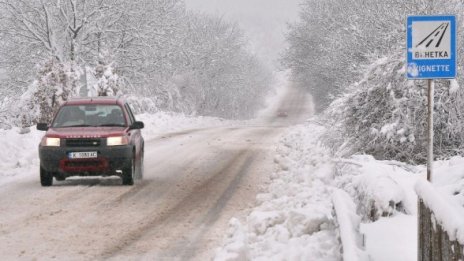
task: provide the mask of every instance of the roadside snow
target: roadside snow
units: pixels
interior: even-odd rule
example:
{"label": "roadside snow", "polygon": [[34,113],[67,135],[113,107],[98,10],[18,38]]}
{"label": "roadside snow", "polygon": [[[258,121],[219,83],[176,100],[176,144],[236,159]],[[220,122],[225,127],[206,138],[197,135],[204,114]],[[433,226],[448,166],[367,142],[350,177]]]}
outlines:
{"label": "roadside snow", "polygon": [[364,234],[366,239],[366,249],[372,261],[389,261],[393,260],[398,261],[417,261],[417,216],[399,213],[391,217],[382,217],[375,222],[362,224],[361,226],[361,230]]}
{"label": "roadside snow", "polygon": [[433,183],[426,182],[426,166],[412,166],[404,163],[393,161],[379,161],[368,155],[354,155],[349,159],[337,160],[336,185],[347,191],[357,201],[358,211],[364,218],[364,222],[361,226],[361,231],[365,234],[366,250],[373,261],[392,260],[401,260],[410,261],[417,260],[417,193],[422,196],[435,213],[435,217],[448,232],[451,238],[464,242],[464,225],[462,218],[464,211],[464,157],[455,157],[448,160],[435,162],[434,176],[432,177]]}
{"label": "roadside snow", "polygon": [[2,145],[2,150],[0,150],[0,159],[1,157],[0,166],[0,185],[10,182],[20,176],[36,171],[38,177],[38,167],[39,163],[38,154],[38,145],[43,134],[34,127],[29,134],[20,134],[20,128],[13,128],[9,130],[0,130],[0,142]]}
{"label": "roadside snow", "polygon": [[[346,259],[361,260],[366,257],[374,261],[390,260],[417,261],[417,196],[415,190],[416,182],[425,180],[426,166],[414,166],[395,161],[379,161],[368,155],[355,155],[346,159],[332,158],[330,153],[319,141],[321,133],[325,131],[322,127],[307,123],[292,128],[282,139],[277,148],[277,155],[275,159],[277,169],[271,176],[271,182],[266,192],[257,196],[256,205],[245,220],[231,219],[228,230],[221,247],[217,249],[215,260],[337,260]],[[453,200],[457,208],[464,206],[464,158],[457,157],[446,161],[438,161],[435,165],[434,188],[441,194]],[[445,216],[454,216],[447,219],[457,220],[461,218],[457,211],[443,211]],[[358,228],[364,234],[365,253],[359,246]],[[356,205],[355,210],[349,210],[349,204],[343,199],[353,199]],[[333,203],[345,213],[334,217]],[[356,213],[362,216],[362,223],[357,229]],[[460,232],[455,229],[456,237],[460,238]],[[347,192],[336,193],[340,188]]]}
{"label": "roadside snow", "polygon": [[417,198],[414,190],[414,186],[418,178],[422,177],[420,174],[420,168],[395,161],[379,161],[368,155],[354,155],[349,160],[338,161],[336,179],[337,187],[344,188],[357,202],[358,210],[364,217],[364,219],[371,219],[375,220],[382,216],[390,216],[398,212],[412,214],[416,214]]}
{"label": "roadside snow", "polygon": [[372,261],[392,260],[411,261],[417,260],[417,209],[417,197],[414,191],[414,186],[418,179],[423,178],[421,168],[394,161],[379,161],[368,155],[354,155],[349,159],[337,161],[337,172],[335,182],[337,186],[347,191],[355,200],[357,207],[357,211],[363,218],[361,230],[365,237],[365,248]]}
{"label": "roadside snow", "polygon": [[295,127],[283,138],[278,146],[275,161],[277,170],[271,175],[271,182],[266,193],[257,195],[257,206],[253,208],[243,225],[236,219],[231,220],[229,232],[224,239],[223,246],[217,249],[215,260],[245,260],[270,260],[342,260],[341,249],[333,213],[332,194],[333,166],[326,150],[318,142],[319,135],[325,130],[321,127],[309,124]]}

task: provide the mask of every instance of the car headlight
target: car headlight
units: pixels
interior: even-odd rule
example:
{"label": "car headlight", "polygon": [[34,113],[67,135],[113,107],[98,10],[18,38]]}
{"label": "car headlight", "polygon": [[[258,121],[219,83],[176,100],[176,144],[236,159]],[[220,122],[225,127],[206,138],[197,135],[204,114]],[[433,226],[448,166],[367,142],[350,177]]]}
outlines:
{"label": "car headlight", "polygon": [[54,138],[48,137],[44,137],[43,142],[42,140],[42,144],[43,146],[58,147],[60,146],[60,138]]}
{"label": "car headlight", "polygon": [[125,136],[119,136],[115,137],[108,137],[107,140],[107,146],[115,146],[126,145],[130,142],[128,142],[128,138]]}

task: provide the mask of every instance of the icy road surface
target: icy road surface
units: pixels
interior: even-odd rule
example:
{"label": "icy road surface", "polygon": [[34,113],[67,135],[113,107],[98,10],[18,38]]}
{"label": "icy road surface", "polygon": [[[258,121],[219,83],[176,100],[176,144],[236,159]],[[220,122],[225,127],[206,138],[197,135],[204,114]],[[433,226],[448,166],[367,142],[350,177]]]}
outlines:
{"label": "icy road surface", "polygon": [[[300,122],[311,114],[308,97],[291,89],[284,97],[278,107],[262,120],[240,126],[187,130],[175,133],[168,133],[146,141],[144,179],[133,186],[121,186],[119,178],[72,178],[62,182],[55,182],[53,187],[47,188],[40,187],[38,176],[18,180],[0,188],[0,255],[3,260],[20,259],[92,260],[97,259],[124,260],[209,260],[214,256],[214,249],[220,243],[230,217],[244,216],[255,201],[255,196],[266,183],[273,170],[273,159],[276,142],[287,126]],[[283,118],[277,111],[285,111],[288,116]]]}

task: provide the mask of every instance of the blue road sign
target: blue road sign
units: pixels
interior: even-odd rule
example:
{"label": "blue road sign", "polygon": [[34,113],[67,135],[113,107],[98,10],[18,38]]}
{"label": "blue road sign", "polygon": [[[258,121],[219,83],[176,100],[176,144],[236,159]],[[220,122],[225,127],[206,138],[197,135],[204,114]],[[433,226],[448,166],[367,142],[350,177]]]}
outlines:
{"label": "blue road sign", "polygon": [[456,16],[409,16],[407,19],[407,77],[410,79],[436,79],[441,78],[448,79],[452,79],[456,77],[456,63],[457,59],[456,44]]}

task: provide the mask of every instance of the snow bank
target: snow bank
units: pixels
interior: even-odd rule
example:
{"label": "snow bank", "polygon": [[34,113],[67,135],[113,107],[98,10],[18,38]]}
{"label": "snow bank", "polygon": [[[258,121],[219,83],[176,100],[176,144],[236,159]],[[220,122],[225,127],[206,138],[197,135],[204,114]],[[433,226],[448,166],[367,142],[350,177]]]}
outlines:
{"label": "snow bank", "polygon": [[459,156],[460,157],[454,157],[449,160],[443,161],[439,161],[434,163],[434,171],[432,181],[435,187],[443,194],[453,198],[460,206],[464,206],[464,158]]}
{"label": "snow bank", "polygon": [[414,186],[418,179],[423,178],[425,174],[423,166],[415,166],[396,161],[380,161],[369,155],[354,155],[347,159],[333,159],[336,164],[336,173],[335,184],[349,193],[357,205],[357,213],[362,216],[365,223],[361,224],[361,231],[365,236],[365,250],[371,259],[377,261],[401,260],[408,261],[417,260],[417,215],[417,196],[414,190]]}
{"label": "snow bank", "polygon": [[356,206],[349,195],[344,190],[336,189],[333,194],[332,200],[333,202],[337,221],[339,225],[340,237],[343,247],[343,261],[367,261],[368,259],[367,253],[362,248],[363,240],[360,236],[359,227],[361,219],[356,213]]}
{"label": "snow bank", "polygon": [[233,260],[248,260],[249,256],[247,242],[247,236],[243,227],[239,220],[234,218],[229,221],[229,228],[226,234],[225,239],[225,246],[223,250],[217,253],[216,260],[232,261]]}
{"label": "snow bank", "polygon": [[381,217],[376,222],[361,224],[361,232],[365,235],[366,243],[366,249],[372,261],[390,261],[394,260],[409,261],[417,261],[417,216],[413,215],[406,215],[398,212],[396,215],[389,217]]}
{"label": "snow bank", "polygon": [[411,214],[416,213],[416,196],[413,189],[415,182],[420,175],[417,173],[419,169],[413,166],[394,161],[379,161],[368,155],[355,155],[347,160],[336,160],[337,164],[337,175],[336,182],[337,186],[347,191],[356,201],[359,213],[366,219],[376,220],[382,216],[390,216],[398,212],[409,213]]}
{"label": "snow bank", "polygon": [[379,161],[368,155],[355,155],[348,159],[333,159],[336,164],[336,173],[335,184],[344,189],[355,199],[360,213],[364,215],[366,223],[361,225],[361,230],[366,236],[366,249],[373,260],[417,260],[417,195],[424,199],[427,206],[433,210],[436,219],[449,234],[451,239],[457,239],[460,243],[464,243],[464,222],[462,218],[464,214],[464,157],[455,157],[448,160],[435,162],[435,166],[432,184],[425,182],[426,170],[425,166],[414,166],[395,161]]}
{"label": "snow bank", "polygon": [[2,148],[0,151],[0,159],[1,157],[0,166],[1,171],[0,174],[0,185],[4,184],[13,180],[15,177],[34,171],[38,174],[39,169],[38,168],[39,163],[38,154],[38,146],[43,133],[35,129],[35,126],[33,126],[30,133],[25,134],[21,134],[21,130],[18,128],[13,128],[9,130],[0,130],[0,144],[2,144]]}
{"label": "snow bank", "polygon": [[362,216],[365,223],[361,225],[361,230],[365,235],[366,251],[372,260],[406,260],[410,261],[417,260],[417,239],[415,239],[417,226],[416,219],[417,197],[414,191],[414,186],[418,178],[423,177],[422,168],[395,161],[380,161],[369,155],[354,155],[347,159],[333,159],[336,164],[336,173],[335,182],[336,186],[347,191],[356,204],[358,214]]}
{"label": "snow bank", "polygon": [[266,193],[257,195],[257,206],[253,208],[243,225],[237,225],[237,219],[231,220],[230,229],[234,234],[227,234],[221,247],[217,251],[215,260],[238,260],[245,255],[247,260],[341,260],[341,246],[339,241],[333,209],[332,198],[333,187],[329,184],[333,181],[333,164],[328,156],[328,151],[318,143],[319,135],[325,130],[321,127],[309,124],[307,125],[294,127],[281,141],[277,148],[276,165],[276,170],[271,176],[271,182]]}

